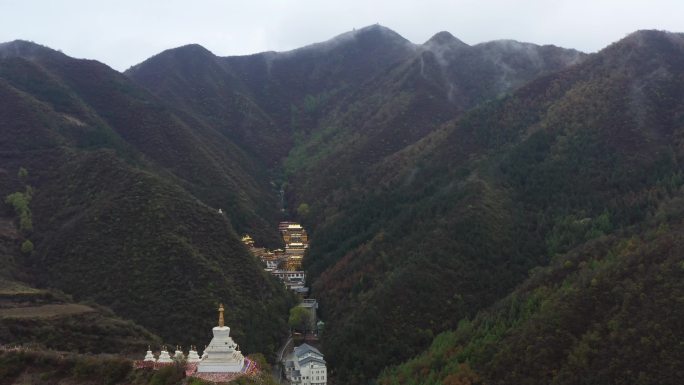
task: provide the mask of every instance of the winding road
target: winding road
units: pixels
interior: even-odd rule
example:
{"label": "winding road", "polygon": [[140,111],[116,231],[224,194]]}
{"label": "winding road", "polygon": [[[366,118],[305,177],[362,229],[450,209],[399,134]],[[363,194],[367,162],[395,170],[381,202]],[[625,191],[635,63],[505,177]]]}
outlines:
{"label": "winding road", "polygon": [[277,353],[277,362],[273,365],[272,372],[273,377],[278,383],[282,383],[283,375],[284,358],[285,354],[291,350],[293,341],[291,332],[287,339],[280,348]]}

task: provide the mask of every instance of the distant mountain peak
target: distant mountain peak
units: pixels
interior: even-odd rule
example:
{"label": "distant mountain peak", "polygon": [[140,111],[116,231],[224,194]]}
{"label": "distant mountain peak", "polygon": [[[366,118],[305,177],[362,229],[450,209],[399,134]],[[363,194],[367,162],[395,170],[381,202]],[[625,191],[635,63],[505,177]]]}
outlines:
{"label": "distant mountain peak", "polygon": [[643,30],[638,30],[627,35],[625,40],[634,39],[648,39],[670,37],[677,37],[682,38],[682,34],[680,33],[671,32],[663,30],[647,29],[641,29]]}
{"label": "distant mountain peak", "polygon": [[406,39],[399,34],[393,30],[389,28],[379,24],[368,25],[357,30],[353,30],[352,33],[360,34],[377,33],[382,34],[385,36],[392,37],[396,38],[400,40],[407,41]]}
{"label": "distant mountain peak", "polygon": [[194,57],[201,56],[212,57],[216,57],[213,53],[204,47],[198,44],[188,44],[182,46],[170,49],[164,51],[159,54],[161,56],[169,55],[173,55],[179,57]]}
{"label": "distant mountain peak", "polygon": [[129,73],[141,68],[144,63],[150,63],[154,62],[159,63],[171,60],[173,61],[178,60],[183,63],[192,62],[196,62],[198,59],[203,60],[207,59],[214,60],[216,56],[210,51],[204,47],[198,44],[189,44],[165,50],[147,59],[143,62],[135,65],[125,71]]}
{"label": "distant mountain peak", "polygon": [[0,43],[0,50],[13,49],[18,49],[32,47],[41,47],[47,49],[51,49],[49,48],[30,41],[19,39],[7,42]]}
{"label": "distant mountain peak", "polygon": [[684,45],[684,34],[658,30],[639,30],[630,34],[615,44],[633,44],[646,47],[655,44],[667,42],[679,45]]}
{"label": "distant mountain peak", "polygon": [[21,57],[29,59],[40,56],[51,55],[63,55],[61,52],[33,42],[24,40],[15,40],[10,42],[0,43],[0,58],[15,57]]}
{"label": "distant mountain peak", "polygon": [[328,40],[321,42],[308,45],[290,52],[304,51],[314,49],[330,50],[351,42],[362,42],[375,44],[379,44],[385,46],[414,46],[412,43],[396,32],[386,27],[379,24],[372,25],[346,32],[338,35]]}
{"label": "distant mountain peak", "polygon": [[[655,30],[640,30],[630,34],[618,41],[601,50],[598,56],[605,60],[610,60],[619,65],[635,64],[642,63],[649,63],[654,66],[659,67],[660,63],[654,58],[659,57],[663,58],[674,55],[671,59],[680,58],[681,51],[684,50],[684,34]],[[639,60],[633,60],[636,58],[642,58]]]}
{"label": "distant mountain peak", "polygon": [[515,50],[530,49],[541,47],[538,45],[533,43],[523,42],[511,39],[499,39],[486,42],[479,44],[483,46],[498,47],[501,49]]}
{"label": "distant mountain peak", "polygon": [[213,54],[209,50],[202,46],[202,45],[194,43],[190,43],[192,44],[188,44],[175,48],[177,49],[190,51],[195,52],[206,53]]}
{"label": "distant mountain peak", "polygon": [[444,46],[448,46],[452,48],[469,47],[469,45],[460,40],[447,31],[441,31],[432,36],[424,45],[429,47],[432,46],[438,46],[442,47]]}

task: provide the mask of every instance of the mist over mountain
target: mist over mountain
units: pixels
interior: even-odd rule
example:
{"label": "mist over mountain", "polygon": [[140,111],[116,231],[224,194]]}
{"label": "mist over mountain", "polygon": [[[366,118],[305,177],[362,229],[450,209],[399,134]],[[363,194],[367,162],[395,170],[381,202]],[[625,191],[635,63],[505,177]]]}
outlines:
{"label": "mist over mountain", "polygon": [[[364,381],[385,363],[430,339],[435,330],[452,328],[525,280],[529,270],[556,260],[554,266],[576,266],[578,253],[565,254],[583,245],[591,251],[591,239],[606,237],[649,242],[649,232],[660,226],[679,226],[680,215],[667,216],[669,202],[679,200],[681,190],[677,126],[681,128],[681,35],[646,31],[637,33],[574,66],[525,85],[509,96],[480,106],[440,128],[421,141],[396,156],[370,174],[374,186],[363,198],[352,201],[319,229],[310,253],[310,270],[323,272],[313,286],[323,299],[331,323],[326,345],[349,382]],[[591,370],[577,362],[564,361],[563,351],[582,348],[582,339],[594,334],[599,323],[618,316],[618,311],[602,299],[594,300],[595,307],[564,307],[564,311],[543,313],[547,323],[558,325],[554,333],[570,333],[573,337],[548,343],[549,348],[536,347],[526,356],[519,351],[535,344],[531,339],[543,337],[529,329],[521,341],[510,335],[529,313],[482,314],[480,340],[438,345],[420,359],[384,378],[387,383],[424,383],[428,372],[435,381],[478,379],[484,383],[537,383],[551,380],[577,384],[583,378],[592,378]],[[626,271],[607,279],[611,286],[635,272],[627,260],[615,259],[606,250],[593,253],[596,261],[580,268],[583,277],[557,281],[536,299],[561,302],[569,284],[584,299],[592,265],[608,258],[610,269]],[[631,360],[616,352],[611,358],[604,356],[605,367],[592,367],[605,379],[617,376]],[[639,356],[639,362],[652,362],[647,377],[663,368],[654,356]],[[676,300],[679,289],[665,283],[671,307],[682,309]],[[554,374],[571,364],[585,374],[567,377]],[[677,334],[676,316],[662,317],[668,332]],[[658,354],[675,355],[673,345],[659,345]],[[659,258],[650,261],[655,270],[672,263]],[[588,318],[582,328],[572,319],[577,316]],[[543,370],[522,371],[536,366],[543,356]],[[615,301],[629,293],[614,290]],[[642,251],[632,255],[644,263]],[[353,343],[353,351],[341,347]]]}
{"label": "mist over mountain", "polygon": [[[374,25],[291,51],[220,58],[196,43],[163,51],[121,74],[98,62],[74,59],[46,47],[21,41],[0,44],[0,191],[4,197],[19,191],[28,198],[33,228],[23,229],[20,215],[7,203],[0,221],[0,257],[9,262],[0,275],[6,287],[48,291],[61,306],[85,300],[113,309],[95,309],[137,346],[144,337],[187,344],[205,340],[217,302],[225,301],[235,337],[249,351],[273,356],[286,332],[286,313],[295,301],[243,246],[238,237],[248,232],[261,246],[279,247],[278,220],[299,219],[311,233],[311,244],[304,261],[308,281],[327,326],[320,342],[335,383],[419,384],[594,383],[675,383],[682,371],[682,261],[681,257],[684,105],[684,36],[662,31],[638,31],[594,54],[509,40],[469,45],[443,30],[421,44],[413,44],[385,26]],[[28,341],[37,337],[16,324],[12,333]],[[32,241],[33,251],[20,252],[26,240]]]}
{"label": "mist over mountain", "polygon": [[[199,55],[191,55],[199,47],[187,46],[164,52],[128,70],[126,74],[161,97],[174,99],[187,108],[202,111],[203,118],[264,161],[267,167],[284,162],[289,184],[288,199],[291,204],[308,203],[317,212],[325,206],[330,207],[339,203],[329,200],[339,194],[333,191],[348,182],[363,181],[365,168],[422,138],[438,126],[478,103],[509,91],[538,75],[556,70],[581,60],[585,56],[576,51],[547,46],[543,47],[511,42],[455,47],[436,38],[423,45],[414,45],[387,28],[375,25],[341,35],[326,42],[283,53],[272,52],[240,57],[214,58],[202,49]],[[182,79],[190,84],[160,79]]]}

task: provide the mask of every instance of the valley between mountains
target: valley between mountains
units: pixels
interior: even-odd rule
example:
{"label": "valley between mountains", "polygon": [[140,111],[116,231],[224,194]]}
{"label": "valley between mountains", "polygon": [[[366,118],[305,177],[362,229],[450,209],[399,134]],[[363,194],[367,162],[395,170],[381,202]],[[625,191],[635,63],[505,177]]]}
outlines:
{"label": "valley between mountains", "polygon": [[[276,223],[296,219],[309,230],[310,244],[303,261],[311,296],[318,299],[326,330],[320,338],[332,384],[678,384],[684,376],[684,173],[684,34],[661,31],[637,31],[595,53],[507,40],[470,45],[443,31],[416,45],[386,27],[374,25],[291,51],[222,58],[196,44],[166,50],[120,73],[97,61],[73,58],[33,42],[15,41],[0,44],[0,192],[4,201],[0,217],[0,344],[31,344],[37,349],[138,357],[148,344],[188,345],[208,339],[219,302],[225,304],[232,335],[246,353],[262,353],[271,363],[288,332],[287,313],[298,301],[239,240],[246,233],[269,250],[283,247]],[[12,384],[20,376],[0,354],[0,383]]]}

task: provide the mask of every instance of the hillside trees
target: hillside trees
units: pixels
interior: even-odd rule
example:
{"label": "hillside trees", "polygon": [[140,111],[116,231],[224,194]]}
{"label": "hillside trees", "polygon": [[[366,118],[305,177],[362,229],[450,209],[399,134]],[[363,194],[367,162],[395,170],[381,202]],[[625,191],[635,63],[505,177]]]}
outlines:
{"label": "hillside trees", "polygon": [[673,220],[662,218],[650,222],[647,226],[634,228],[618,236],[603,236],[559,257],[548,267],[535,269],[528,279],[512,293],[492,307],[469,320],[463,320],[455,330],[438,335],[427,351],[404,364],[387,370],[379,379],[380,384],[396,383],[400,384],[437,383],[463,375],[462,365],[466,364],[482,378],[483,383],[506,384],[513,382],[521,384],[547,383],[562,384],[599,383],[607,382],[623,384],[644,383],[677,384],[678,376],[684,372],[680,359],[684,354],[681,344],[682,330],[678,319],[684,308],[681,298],[684,267],[681,257],[683,223],[680,218]]}
{"label": "hillside trees", "polygon": [[[24,187],[24,192],[15,192],[6,196],[5,203],[12,207],[18,220],[19,225],[19,229],[25,237],[29,236],[33,230],[33,220],[30,205],[31,200],[34,193],[33,188],[26,183]],[[30,239],[26,238],[21,243],[20,250],[23,254],[28,255],[32,253],[34,249],[34,245]],[[20,180],[25,183],[28,176],[28,172],[26,168],[20,167],[17,175]]]}
{"label": "hillside trees", "polygon": [[29,205],[31,200],[32,192],[28,189],[24,192],[16,192],[11,194],[6,197],[5,202],[13,207],[19,223],[19,229],[23,232],[27,233],[33,230],[33,225],[31,212]]}
{"label": "hillside trees", "polygon": [[[96,61],[74,59],[53,50],[23,40],[0,45],[0,151],[3,157],[0,173],[0,191],[17,216],[17,227],[30,230],[30,243],[25,243],[26,231],[16,243],[27,252],[33,243],[33,251],[17,267],[17,277],[30,277],[32,285],[57,289],[74,296],[76,301],[91,301],[110,308],[117,314],[159,334],[169,344],[198,344],[210,337],[216,305],[222,301],[231,309],[226,322],[243,326],[234,328],[234,335],[247,352],[273,353],[287,328],[287,313],[292,300],[279,282],[265,273],[239,240],[236,232],[257,228],[260,240],[278,239],[274,218],[279,214],[264,168],[231,141],[187,111],[178,110],[112,69]],[[13,240],[17,235],[2,222],[0,232]],[[29,179],[35,190],[24,188]],[[227,215],[216,214],[221,207]],[[22,167],[30,172],[17,171]]]}
{"label": "hillside trees", "polygon": [[[509,95],[472,109],[377,168],[370,167],[371,183],[364,188],[361,182],[332,196],[336,205],[323,206],[322,224],[316,228],[306,263],[314,280],[313,291],[320,294],[323,313],[331,327],[322,340],[340,381],[352,383],[367,379],[378,366],[374,360],[389,362],[419,351],[427,339],[419,339],[425,329],[435,333],[456,328],[459,320],[491,306],[525,280],[530,270],[557,260],[578,247],[641,226],[660,211],[664,204],[680,193],[683,153],[680,146],[684,63],[681,53],[681,35],[645,31],[612,46],[581,64],[549,76],[541,77]],[[542,362],[539,373],[552,373],[552,362],[560,362],[563,353],[554,348],[578,337],[560,328],[558,333],[551,333],[529,352],[529,362]],[[582,309],[586,302],[558,308],[559,319],[577,320],[573,309]],[[370,343],[359,329],[379,321],[384,327],[375,329]],[[575,260],[563,260],[566,270],[577,266]],[[521,368],[529,364],[510,362],[508,367]],[[492,329],[493,334],[505,329],[505,323]],[[381,318],[371,313],[368,308],[380,309]],[[471,368],[481,375],[482,368],[470,363]],[[628,50],[630,60],[624,60],[623,50]],[[352,352],[341,347],[355,344]],[[591,346],[592,334],[587,334],[587,344]],[[412,330],[410,338],[402,331]]]}
{"label": "hillside trees", "polygon": [[310,318],[310,312],[305,308],[297,306],[290,310],[290,313],[288,321],[288,325],[293,329],[297,330],[301,332],[306,332],[311,321]]}

